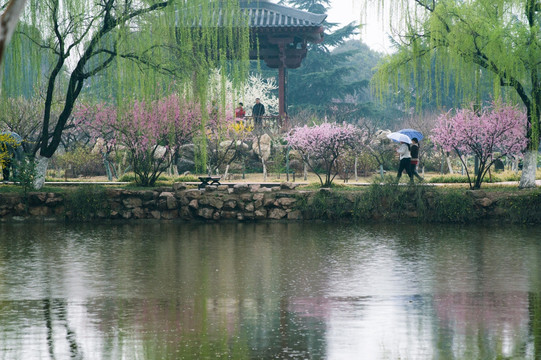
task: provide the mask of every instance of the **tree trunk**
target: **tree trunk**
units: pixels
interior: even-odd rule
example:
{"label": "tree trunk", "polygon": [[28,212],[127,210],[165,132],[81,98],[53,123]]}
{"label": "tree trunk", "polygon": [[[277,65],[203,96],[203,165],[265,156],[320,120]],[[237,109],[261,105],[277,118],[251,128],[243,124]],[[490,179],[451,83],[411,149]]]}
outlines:
{"label": "tree trunk", "polygon": [[261,159],[263,170],[263,181],[266,182],[267,180],[267,171],[265,161],[263,157],[261,157]]}
{"label": "tree trunk", "polygon": [[453,172],[451,161],[449,156],[446,156],[446,159],[449,171],[450,174],[454,174],[454,170]]}
{"label": "tree trunk", "polygon": [[42,188],[44,185],[46,174],[47,169],[50,158],[42,156],[38,154],[36,154],[35,159],[36,164],[35,169],[34,188],[38,190]]}
{"label": "tree trunk", "polygon": [[227,180],[230,166],[231,165],[227,164],[226,167],[223,178],[223,180]]}
{"label": "tree trunk", "polygon": [[[20,17],[25,8],[26,0],[11,0],[7,5],[3,14],[1,14],[0,21],[0,64],[4,56],[4,52],[7,46],[10,41],[14,31],[16,27]],[[2,78],[3,72],[0,72],[0,83],[2,82]]]}
{"label": "tree trunk", "polygon": [[537,164],[537,150],[525,150],[524,156],[522,173],[519,185],[519,188],[533,188],[537,185],[535,183]]}
{"label": "tree trunk", "polygon": [[355,181],[358,182],[358,158],[356,155],[355,158],[354,169]]}

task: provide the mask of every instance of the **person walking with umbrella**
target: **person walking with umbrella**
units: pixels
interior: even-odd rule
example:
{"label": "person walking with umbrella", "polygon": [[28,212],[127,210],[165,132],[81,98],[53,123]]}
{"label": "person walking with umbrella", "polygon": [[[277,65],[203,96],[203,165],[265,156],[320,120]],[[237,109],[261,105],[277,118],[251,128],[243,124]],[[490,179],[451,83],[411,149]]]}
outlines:
{"label": "person walking with umbrella", "polygon": [[395,141],[401,143],[397,149],[397,153],[399,154],[400,161],[397,176],[397,181],[398,183],[403,173],[404,169],[410,178],[410,183],[413,183],[413,175],[411,171],[411,158],[410,147],[411,139],[407,135],[396,132],[387,135],[387,137]]}
{"label": "person walking with umbrella", "polygon": [[397,182],[399,182],[404,169],[410,178],[410,183],[414,183],[413,174],[411,168],[411,158],[410,147],[407,142],[401,142],[397,150],[400,160],[399,167],[397,175]]}

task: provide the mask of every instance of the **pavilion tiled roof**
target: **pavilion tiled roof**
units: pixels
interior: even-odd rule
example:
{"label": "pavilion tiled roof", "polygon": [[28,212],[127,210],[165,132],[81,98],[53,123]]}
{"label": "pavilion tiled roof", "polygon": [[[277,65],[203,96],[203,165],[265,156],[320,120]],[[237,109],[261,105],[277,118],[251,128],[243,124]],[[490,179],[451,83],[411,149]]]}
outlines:
{"label": "pavilion tiled roof", "polygon": [[[239,0],[239,6],[244,15],[248,16],[249,27],[253,30],[274,30],[287,29],[310,30],[320,28],[327,15],[325,14],[316,14],[301,10],[276,4],[266,0]],[[216,26],[221,27],[230,22],[233,17],[233,24],[238,16],[220,6],[216,6],[212,11],[211,17],[203,25],[203,19],[196,20],[184,14],[180,14],[177,18],[177,22],[191,24],[188,26]]]}
{"label": "pavilion tiled roof", "polygon": [[294,27],[298,28],[309,27],[319,27],[328,16],[325,14],[316,14],[272,3],[267,0],[244,0],[240,2],[240,7],[249,17],[249,26],[253,28],[255,27],[262,28],[275,28]]}

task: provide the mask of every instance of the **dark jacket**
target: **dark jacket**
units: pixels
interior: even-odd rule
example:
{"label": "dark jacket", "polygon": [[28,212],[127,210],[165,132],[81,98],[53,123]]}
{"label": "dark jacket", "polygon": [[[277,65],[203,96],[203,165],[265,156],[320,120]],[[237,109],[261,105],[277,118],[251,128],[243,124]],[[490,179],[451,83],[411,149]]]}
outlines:
{"label": "dark jacket", "polygon": [[261,116],[265,114],[265,108],[263,104],[261,103],[256,103],[253,107],[252,111],[252,115],[255,117],[257,117]]}
{"label": "dark jacket", "polygon": [[411,144],[410,147],[411,158],[414,159],[418,159],[419,147],[419,145],[415,144]]}

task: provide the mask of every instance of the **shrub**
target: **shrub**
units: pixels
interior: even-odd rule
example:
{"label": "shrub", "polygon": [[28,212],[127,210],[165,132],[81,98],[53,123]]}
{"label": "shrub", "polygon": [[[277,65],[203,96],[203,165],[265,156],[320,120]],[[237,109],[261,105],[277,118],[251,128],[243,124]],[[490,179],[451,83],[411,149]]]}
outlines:
{"label": "shrub", "polygon": [[422,209],[422,215],[426,221],[433,222],[444,222],[465,223],[473,220],[475,216],[473,199],[466,195],[463,191],[456,189],[446,189],[438,191],[432,193],[432,197],[428,197],[428,202]]}
{"label": "shrub", "polygon": [[541,192],[538,192],[506,199],[501,201],[500,206],[508,209],[507,214],[512,222],[525,223],[538,223],[541,216]]}
{"label": "shrub", "polygon": [[78,175],[87,176],[100,176],[105,175],[105,170],[102,157],[100,154],[90,152],[90,149],[82,147],[77,147],[74,151],[70,151],[58,156],[57,159],[57,165],[65,169],[71,168],[76,176]]}
{"label": "shrub", "polygon": [[180,176],[174,179],[175,182],[199,182],[199,180],[197,176],[191,175],[182,175],[184,176]]}
{"label": "shrub", "polygon": [[303,214],[304,218],[315,219],[342,219],[351,217],[352,211],[352,202],[347,199],[344,195],[338,192],[319,191],[310,197],[303,195],[299,195],[297,198],[297,207]]}
{"label": "shrub", "polygon": [[26,198],[27,194],[29,190],[34,190],[34,180],[36,175],[35,162],[33,157],[25,157],[19,164],[16,179],[23,188],[24,197]]}
{"label": "shrub", "polygon": [[72,192],[66,193],[65,208],[66,215],[69,215],[69,219],[83,220],[87,220],[95,218],[99,212],[103,212],[107,213],[109,210],[108,198],[104,188],[100,186],[91,185],[87,186],[78,186]]}
{"label": "shrub", "polygon": [[135,175],[132,173],[127,173],[123,175],[117,180],[120,182],[135,182]]}
{"label": "shrub", "polygon": [[[483,181],[487,183],[492,183],[508,181],[520,181],[520,174],[510,171],[504,171],[506,172],[499,173],[486,178]],[[468,183],[468,177],[461,175],[456,175],[447,175],[435,176],[429,179],[430,182],[435,183]]]}
{"label": "shrub", "polygon": [[[173,179],[169,177],[164,175],[160,175],[156,180],[155,184],[156,186],[156,182],[170,182],[174,180],[175,181],[198,181],[198,179],[194,177],[185,177],[191,180],[179,180],[183,178],[184,178],[184,176],[180,177],[176,179]],[[118,179],[119,182],[136,182],[136,179],[135,174],[130,172],[125,174]]]}
{"label": "shrub", "polygon": [[360,220],[379,218],[389,220],[403,220],[423,222],[455,222],[464,223],[473,220],[475,215],[473,200],[465,194],[463,190],[445,189],[436,189],[426,186],[400,186],[393,183],[392,177],[387,177],[385,184],[374,183],[361,196],[356,199],[353,212],[354,217]]}

